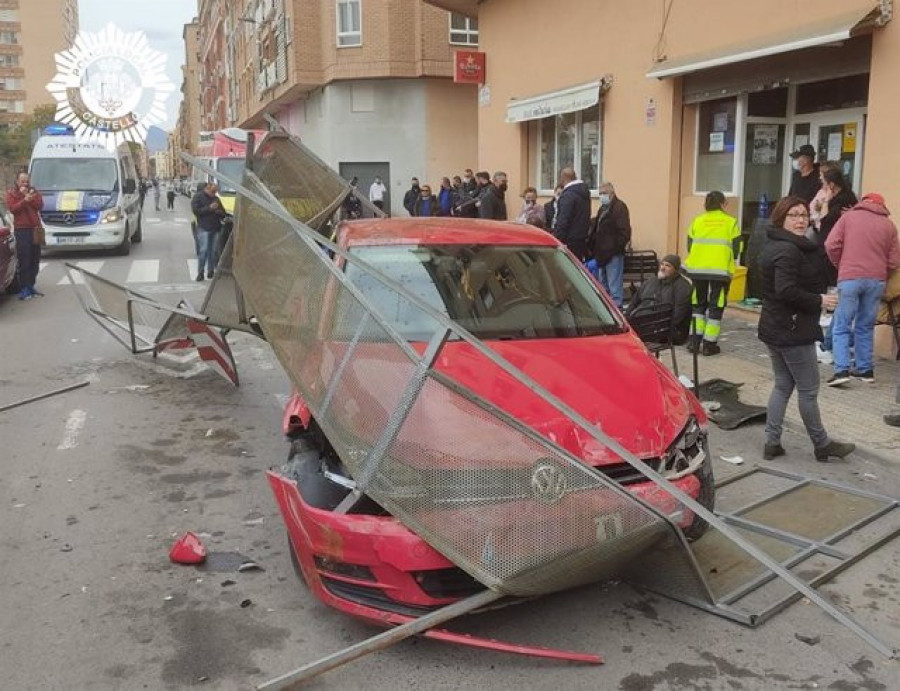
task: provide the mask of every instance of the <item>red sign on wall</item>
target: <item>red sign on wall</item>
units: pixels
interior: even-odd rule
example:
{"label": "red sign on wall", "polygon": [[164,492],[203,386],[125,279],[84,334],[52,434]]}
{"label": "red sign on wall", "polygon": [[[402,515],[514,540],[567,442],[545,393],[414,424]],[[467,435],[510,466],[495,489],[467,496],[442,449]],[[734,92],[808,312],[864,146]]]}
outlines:
{"label": "red sign on wall", "polygon": [[454,82],[459,83],[467,83],[484,84],[486,77],[486,55],[484,52],[459,50],[454,53]]}

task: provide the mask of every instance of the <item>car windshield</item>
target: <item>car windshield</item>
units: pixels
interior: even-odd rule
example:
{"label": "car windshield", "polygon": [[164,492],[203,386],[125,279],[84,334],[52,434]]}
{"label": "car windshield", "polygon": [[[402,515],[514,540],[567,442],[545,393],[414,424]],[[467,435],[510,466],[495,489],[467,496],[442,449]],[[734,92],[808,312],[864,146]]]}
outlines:
{"label": "car windshield", "polygon": [[[369,263],[483,340],[514,340],[583,337],[622,332],[624,328],[603,300],[595,285],[564,251],[555,247],[533,246],[448,244],[423,246],[359,246],[351,248],[351,254]],[[410,341],[428,340],[438,325],[415,306],[351,263],[346,270],[347,276],[402,335]]]}
{"label": "car windshield", "polygon": [[56,159],[34,159],[31,171],[31,182],[36,189],[46,191],[85,191],[112,192],[118,190],[117,162],[112,159],[78,159],[74,158]]}
{"label": "car windshield", "polygon": [[[223,159],[219,159],[216,164],[216,169],[233,180],[238,181],[242,180],[245,167],[245,160],[242,158],[227,158]],[[226,194],[234,194],[235,190],[231,185],[219,179],[219,192]]]}

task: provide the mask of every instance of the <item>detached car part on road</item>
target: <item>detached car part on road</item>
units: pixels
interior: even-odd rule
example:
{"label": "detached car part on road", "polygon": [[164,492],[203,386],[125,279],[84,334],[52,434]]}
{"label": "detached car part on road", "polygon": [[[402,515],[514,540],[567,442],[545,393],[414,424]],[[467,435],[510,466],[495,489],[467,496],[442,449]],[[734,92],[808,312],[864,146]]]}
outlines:
{"label": "detached car part on road", "polygon": [[[548,233],[509,224],[462,220],[394,219],[345,222],[338,231],[339,244],[425,299],[588,418],[602,424],[605,432],[710,510],[715,494],[704,411],[695,398],[650,354],[585,269]],[[285,412],[284,428],[292,443],[288,465],[269,476],[289,532],[294,561],[317,597],[344,611],[379,623],[391,615],[415,616],[483,589],[483,585],[453,564],[359,489],[300,395],[294,395]],[[501,525],[517,520],[523,504],[533,501],[553,502],[566,479],[563,470],[552,460],[528,469],[502,467],[503,452],[443,409],[433,409],[408,426],[428,432],[428,439],[399,437],[397,444],[430,447],[429,458],[441,458],[440,467],[408,468],[408,493],[428,493],[443,506],[471,500],[472,485],[465,476],[489,468],[479,489],[487,500],[501,496],[511,484],[506,474],[527,472],[531,493],[506,496],[504,504],[485,504],[485,516]],[[457,341],[445,344],[437,369],[562,447],[673,519],[689,537],[700,537],[707,524],[597,442],[499,368],[479,369],[469,344]],[[421,352],[433,328],[415,308],[353,266],[338,261],[349,279],[401,329],[401,334]],[[346,386],[371,393],[370,405],[379,406],[377,380],[397,376],[379,344],[367,343],[357,350],[354,372],[344,372]],[[565,525],[557,527],[561,554],[572,540],[611,540],[628,531],[625,512],[597,516],[593,535],[583,535]],[[343,342],[332,342],[330,352],[308,353],[309,363],[322,368],[321,377],[328,381],[355,331],[349,323]],[[335,320],[343,309],[340,300],[322,310],[325,319]],[[531,548],[525,539],[514,548],[526,552]]]}

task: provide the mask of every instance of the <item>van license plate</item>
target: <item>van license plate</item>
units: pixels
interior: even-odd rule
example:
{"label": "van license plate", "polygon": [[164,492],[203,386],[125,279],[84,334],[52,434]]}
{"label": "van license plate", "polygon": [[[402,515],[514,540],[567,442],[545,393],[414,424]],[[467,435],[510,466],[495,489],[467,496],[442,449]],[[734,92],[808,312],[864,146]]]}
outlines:
{"label": "van license plate", "polygon": [[83,244],[86,238],[77,236],[76,237],[58,236],[56,238],[56,244],[60,245],[69,244]]}

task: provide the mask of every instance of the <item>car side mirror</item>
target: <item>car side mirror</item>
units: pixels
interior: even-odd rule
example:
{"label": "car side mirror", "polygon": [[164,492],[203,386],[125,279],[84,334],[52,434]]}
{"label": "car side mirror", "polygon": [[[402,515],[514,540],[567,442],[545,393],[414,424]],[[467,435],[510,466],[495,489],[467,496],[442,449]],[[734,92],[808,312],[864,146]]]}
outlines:
{"label": "car side mirror", "polygon": [[123,185],[123,194],[134,194],[136,190],[136,183],[135,179],[128,178],[124,180]]}

